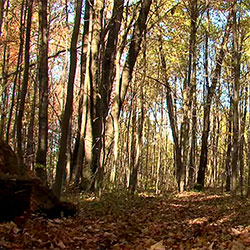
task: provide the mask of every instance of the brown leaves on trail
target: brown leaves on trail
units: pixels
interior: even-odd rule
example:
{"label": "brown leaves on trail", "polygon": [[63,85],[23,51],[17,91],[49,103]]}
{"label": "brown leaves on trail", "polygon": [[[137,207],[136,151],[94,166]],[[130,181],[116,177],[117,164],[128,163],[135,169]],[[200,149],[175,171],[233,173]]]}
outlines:
{"label": "brown leaves on trail", "polygon": [[33,217],[23,221],[24,224],[11,222],[0,224],[0,249],[77,249],[102,250],[106,249],[115,250],[138,250],[197,249],[229,249],[233,250],[250,249],[250,203],[248,200],[234,199],[228,196],[191,193],[185,193],[171,197],[131,197],[125,194],[111,194],[105,195],[99,200],[91,199],[81,202],[81,210],[78,216],[71,218],[65,218],[52,220],[41,217]]}

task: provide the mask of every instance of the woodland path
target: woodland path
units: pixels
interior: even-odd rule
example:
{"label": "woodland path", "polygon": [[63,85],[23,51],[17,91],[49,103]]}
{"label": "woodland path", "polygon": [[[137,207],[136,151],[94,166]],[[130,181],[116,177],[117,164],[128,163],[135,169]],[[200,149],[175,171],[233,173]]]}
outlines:
{"label": "woodland path", "polygon": [[50,220],[40,217],[36,217],[23,221],[19,218],[14,222],[0,224],[0,249],[66,249],[113,250],[117,249],[128,250],[141,250],[148,249],[152,250],[177,249],[230,249],[235,250],[250,249],[250,200],[246,199],[234,198],[224,194],[217,194],[188,192],[179,195],[153,196],[144,195],[131,197],[125,194],[106,194],[100,201],[91,197],[81,203],[80,213],[75,217]]}

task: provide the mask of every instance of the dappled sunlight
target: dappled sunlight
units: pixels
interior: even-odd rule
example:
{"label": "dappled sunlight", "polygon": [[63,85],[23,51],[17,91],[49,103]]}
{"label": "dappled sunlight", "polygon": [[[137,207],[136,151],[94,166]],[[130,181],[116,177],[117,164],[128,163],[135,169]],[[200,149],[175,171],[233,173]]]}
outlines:
{"label": "dappled sunlight", "polygon": [[218,224],[221,224],[229,222],[236,218],[237,218],[238,214],[237,212],[233,212],[224,216],[218,220],[217,221]]}
{"label": "dappled sunlight", "polygon": [[171,203],[170,206],[171,207],[177,208],[186,207],[186,205],[178,204]]}
{"label": "dappled sunlight", "polygon": [[183,192],[175,195],[177,196],[175,197],[180,198],[185,198],[194,197],[198,197],[205,194],[197,192]]}
{"label": "dappled sunlight", "polygon": [[199,217],[201,218],[197,218],[189,220],[188,219],[188,223],[189,225],[198,224],[200,225],[208,222],[209,220],[209,218],[205,217]]}

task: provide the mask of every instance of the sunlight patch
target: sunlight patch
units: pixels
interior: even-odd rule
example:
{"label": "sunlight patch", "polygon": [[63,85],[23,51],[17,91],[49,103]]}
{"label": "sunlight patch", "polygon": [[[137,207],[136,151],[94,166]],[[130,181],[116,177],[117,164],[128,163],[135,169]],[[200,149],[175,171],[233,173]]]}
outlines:
{"label": "sunlight patch", "polygon": [[197,224],[201,225],[208,222],[208,218],[206,217],[199,217],[201,218],[192,219],[187,222],[191,225]]}
{"label": "sunlight patch", "polygon": [[187,207],[185,205],[177,204],[172,203],[172,204],[169,205],[172,207],[178,208],[181,207]]}

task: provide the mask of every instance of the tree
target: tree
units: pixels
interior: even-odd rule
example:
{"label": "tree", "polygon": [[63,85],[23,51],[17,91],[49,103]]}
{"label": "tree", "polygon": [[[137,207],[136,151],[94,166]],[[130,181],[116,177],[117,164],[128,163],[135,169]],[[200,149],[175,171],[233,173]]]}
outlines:
{"label": "tree", "polygon": [[233,132],[232,165],[232,171],[231,190],[234,195],[236,194],[237,182],[238,162],[239,156],[240,126],[239,122],[240,122],[239,98],[240,84],[240,64],[239,41],[238,32],[237,9],[237,0],[235,0],[233,4],[232,10],[233,22],[232,26],[233,38],[233,43],[232,60],[233,70],[232,74],[233,84]]}
{"label": "tree", "polygon": [[24,66],[24,71],[23,75],[22,86],[20,96],[20,100],[18,108],[17,125],[17,147],[18,157],[21,164],[23,164],[23,141],[22,128],[23,130],[22,123],[25,105],[25,100],[27,92],[29,78],[30,58],[30,45],[31,25],[32,18],[33,4],[33,0],[27,0],[27,6],[28,12],[27,16],[26,33],[25,49]]}
{"label": "tree", "polygon": [[70,62],[70,67],[68,83],[67,92],[67,97],[62,123],[61,135],[60,142],[59,155],[57,164],[55,182],[52,189],[54,194],[59,198],[60,198],[62,190],[64,173],[65,173],[66,159],[66,153],[68,136],[70,128],[69,126],[72,113],[73,96],[74,82],[76,69],[77,59],[77,45],[78,37],[80,26],[81,14],[82,4],[83,0],[76,0],[76,4],[74,28],[71,40],[70,55],[71,55]]}
{"label": "tree", "polygon": [[211,75],[212,82],[211,86],[207,85],[207,94],[205,104],[204,106],[203,119],[202,141],[199,167],[197,179],[198,188],[203,188],[205,183],[205,173],[207,165],[208,145],[208,138],[210,130],[210,113],[212,102],[215,92],[218,81],[219,78],[221,73],[222,65],[226,51],[226,46],[228,41],[229,33],[231,25],[231,15],[228,16],[228,21],[223,38],[216,56],[216,62],[215,67],[213,70],[212,77]]}
{"label": "tree", "polygon": [[39,31],[40,37],[39,35],[40,40],[39,51],[38,73],[39,91],[39,123],[38,144],[36,160],[36,173],[45,183],[46,179],[47,152],[48,144],[48,35],[47,12],[47,0],[40,0],[39,5]]}
{"label": "tree", "polygon": [[71,180],[77,185],[79,184],[79,180],[81,175],[84,155],[84,139],[86,132],[88,109],[89,83],[89,72],[85,70],[89,67],[90,55],[90,48],[91,34],[89,34],[89,28],[92,21],[92,15],[90,10],[90,6],[94,3],[87,0],[85,4],[84,19],[84,28],[82,36],[81,64],[81,82],[79,103],[78,112],[78,128],[77,135],[74,147],[71,170]]}
{"label": "tree", "polygon": [[[151,0],[145,0],[141,2],[141,9],[137,19],[135,23],[130,45],[129,46],[128,53],[123,69],[120,79],[118,79],[119,75],[117,75],[113,106],[111,112],[112,118],[114,121],[114,153],[117,157],[118,147],[119,131],[118,127],[118,123],[123,104],[126,96],[128,87],[132,80],[134,67],[141,48],[142,39],[143,37],[143,33],[146,32],[147,24],[147,19],[150,9],[152,2]],[[112,178],[114,181],[115,177],[116,166],[113,170],[113,176]],[[117,72],[119,72],[119,67],[117,64]],[[107,127],[111,127],[111,125],[107,125]],[[113,120],[108,120],[111,122]],[[116,164],[116,159],[114,163]],[[118,54],[121,56],[121,53]]]}

